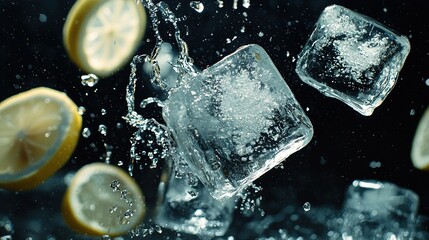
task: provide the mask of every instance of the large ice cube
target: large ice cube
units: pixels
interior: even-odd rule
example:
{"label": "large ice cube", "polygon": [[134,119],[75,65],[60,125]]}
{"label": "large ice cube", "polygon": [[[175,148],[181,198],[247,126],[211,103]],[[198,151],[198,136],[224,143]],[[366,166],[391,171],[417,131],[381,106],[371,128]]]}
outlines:
{"label": "large ice cube", "polygon": [[[234,199],[222,202],[213,198],[199,180],[190,175],[186,165],[181,164],[181,160],[173,162],[176,166],[171,166],[171,164],[164,169],[159,187],[159,201],[155,213],[155,222],[162,226],[176,231],[205,236],[221,236],[225,234],[232,221],[233,214],[235,203]],[[174,157],[179,158],[179,156]]]}
{"label": "large ice cube", "polygon": [[371,115],[376,107],[380,105],[394,86],[400,71],[410,50],[410,44],[407,38],[396,34],[383,25],[368,17],[354,12],[338,5],[333,5],[326,8],[321,14],[314,30],[299,56],[296,68],[296,72],[303,81],[317,89],[326,96],[339,99],[363,115]]}
{"label": "large ice cube", "polygon": [[356,180],[349,186],[343,208],[344,225],[343,223],[343,236],[353,237],[352,239],[407,239],[411,239],[414,231],[416,217],[418,209],[419,199],[418,195],[412,191],[398,186],[392,183],[372,180]]}
{"label": "large ice cube", "polygon": [[195,174],[208,189],[215,198],[220,199],[229,198],[266,172],[278,164],[291,154],[297,151],[306,145],[312,137],[313,131],[312,125],[266,52],[258,45],[246,45],[217,63],[194,76],[186,76],[178,88],[173,89],[163,108],[163,116],[174,137],[180,154],[188,163]]}

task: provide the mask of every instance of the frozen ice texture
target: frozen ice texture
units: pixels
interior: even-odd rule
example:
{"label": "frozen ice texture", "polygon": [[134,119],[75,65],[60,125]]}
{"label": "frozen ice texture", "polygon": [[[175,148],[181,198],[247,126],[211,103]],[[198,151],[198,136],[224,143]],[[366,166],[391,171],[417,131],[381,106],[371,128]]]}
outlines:
{"label": "frozen ice texture", "polygon": [[318,90],[324,95],[338,99],[342,101],[363,115],[369,116],[385,99],[396,83],[400,71],[410,51],[410,44],[407,38],[396,34],[383,25],[368,17],[357,13],[338,5],[332,5],[325,8],[316,24],[315,29],[298,57],[296,72],[303,81]]}
{"label": "frozen ice texture", "polygon": [[177,167],[167,166],[164,171],[162,177],[158,190],[159,194],[159,201],[157,205],[155,217],[155,222],[163,227],[171,229],[176,231],[203,236],[223,236],[228,229],[232,221],[235,203],[234,199],[222,202],[213,198],[197,178],[189,174],[189,171],[181,161],[177,161],[173,164],[180,164],[181,168]]}
{"label": "frozen ice texture", "polygon": [[259,45],[246,45],[217,63],[195,75],[184,77],[183,81],[178,88],[173,89],[163,108],[163,117],[171,131],[176,142],[178,151],[195,174],[208,189],[214,198],[222,200],[232,197],[239,191],[250,185],[253,181],[285,159],[290,155],[304,147],[311,140],[313,133],[313,127],[282,77],[265,51]]}
{"label": "frozen ice texture", "polygon": [[372,180],[356,180],[349,186],[343,208],[343,215],[344,219],[343,228],[343,236],[354,237],[344,239],[389,239],[412,239],[414,232],[415,222],[417,214],[419,202],[419,198],[417,194],[410,190],[398,186],[392,183]]}

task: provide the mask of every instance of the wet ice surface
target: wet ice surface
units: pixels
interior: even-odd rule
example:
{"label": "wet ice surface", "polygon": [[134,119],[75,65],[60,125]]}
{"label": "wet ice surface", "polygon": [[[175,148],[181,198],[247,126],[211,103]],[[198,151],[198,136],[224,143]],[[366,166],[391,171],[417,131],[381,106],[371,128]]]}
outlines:
{"label": "wet ice surface", "polygon": [[381,104],[395,85],[400,71],[410,50],[410,44],[406,36],[399,36],[376,21],[345,8],[337,5],[333,5],[326,8],[322,13],[311,36],[299,56],[296,71],[302,80],[315,88],[325,95],[342,101],[363,115],[371,115],[376,107]]}
{"label": "wet ice surface", "polygon": [[180,86],[172,91],[163,108],[163,116],[176,142],[178,151],[195,174],[208,189],[216,199],[227,199],[246,187],[263,174],[278,164],[291,154],[301,149],[311,140],[313,133],[312,125],[297,101],[269,57],[263,49],[256,45],[247,45],[202,72],[184,79]]}
{"label": "wet ice surface", "polygon": [[155,210],[155,217],[154,221],[161,226],[167,228],[181,232],[203,236],[223,236],[228,229],[232,221],[235,204],[235,200],[231,199],[223,203],[213,198],[207,190],[197,178],[193,176],[183,160],[176,159],[173,164],[180,164],[180,166],[167,166],[164,170],[159,188],[159,202]]}
{"label": "wet ice surface", "polygon": [[344,223],[341,229],[344,235],[351,239],[369,239],[373,238],[388,239],[409,239],[413,237],[417,212],[419,204],[419,197],[414,192],[391,183],[372,180],[355,180],[348,188],[343,210]]}

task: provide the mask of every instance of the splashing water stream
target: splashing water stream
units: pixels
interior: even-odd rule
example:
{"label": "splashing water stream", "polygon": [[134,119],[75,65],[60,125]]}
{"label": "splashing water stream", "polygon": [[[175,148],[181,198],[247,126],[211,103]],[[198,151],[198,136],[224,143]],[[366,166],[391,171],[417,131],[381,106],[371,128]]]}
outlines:
{"label": "splashing water stream", "polygon": [[[141,160],[141,154],[147,151],[138,152],[137,147],[138,143],[146,143],[146,146],[154,144],[151,142],[147,142],[141,135],[148,132],[152,134],[155,140],[153,143],[162,149],[154,158],[153,153],[149,157],[152,161],[150,167],[155,168],[159,158],[164,158],[168,153],[172,140],[169,132],[166,126],[151,118],[147,119],[135,111],[135,95],[137,84],[137,65],[147,63],[151,66],[153,72],[153,76],[149,81],[158,86],[164,91],[168,91],[168,86],[162,78],[160,68],[156,59],[161,48],[163,41],[159,29],[159,13],[164,21],[174,27],[174,34],[176,43],[179,48],[179,55],[176,63],[174,63],[173,68],[179,75],[177,81],[179,82],[183,75],[188,74],[195,74],[196,71],[193,65],[193,60],[189,57],[187,43],[181,38],[181,34],[177,22],[179,21],[166,3],[162,1],[156,4],[151,0],[141,0],[144,7],[148,10],[152,26],[155,36],[156,42],[150,54],[144,54],[135,56],[130,64],[131,70],[129,78],[129,83],[126,90],[126,97],[128,112],[124,118],[128,124],[137,129],[130,140],[131,144],[130,152],[131,158],[128,169],[131,176],[135,165],[135,164]],[[144,108],[148,105],[154,103],[159,107],[163,106],[161,101],[155,97],[149,97],[141,102],[140,106]]]}

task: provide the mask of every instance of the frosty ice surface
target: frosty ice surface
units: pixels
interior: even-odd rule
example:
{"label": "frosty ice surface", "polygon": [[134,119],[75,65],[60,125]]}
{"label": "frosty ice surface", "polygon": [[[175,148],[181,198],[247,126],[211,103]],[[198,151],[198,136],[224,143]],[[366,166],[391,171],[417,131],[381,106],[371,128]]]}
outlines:
{"label": "frosty ice surface", "polygon": [[[162,176],[161,182],[159,186],[159,191],[160,201],[157,206],[155,222],[163,227],[186,233],[207,236],[223,236],[231,224],[235,203],[234,198],[223,203],[213,198],[199,180],[188,175],[189,170],[177,167],[167,166]],[[177,160],[174,164],[181,164]]]}
{"label": "frosty ice surface", "polygon": [[413,191],[400,187],[392,183],[372,180],[356,180],[349,187],[347,192],[343,210],[344,223],[342,231],[348,236],[353,237],[353,239],[412,239],[416,215],[418,210],[419,198]]}
{"label": "frosty ice surface", "polygon": [[363,115],[371,115],[376,107],[380,105],[395,85],[399,73],[410,50],[410,44],[407,38],[396,34],[383,25],[368,17],[354,12],[338,5],[333,5],[326,8],[321,14],[314,30],[299,56],[296,68],[296,72],[303,81],[317,89],[326,96],[339,99]]}
{"label": "frosty ice surface", "polygon": [[229,198],[293,153],[305,146],[312,139],[313,131],[311,123],[294,97],[291,91],[267,54],[259,45],[246,45],[217,63],[194,76],[186,76],[178,88],[173,89],[163,108],[163,116],[175,139],[179,153],[185,160],[195,174],[208,189],[214,198],[221,199]]}

